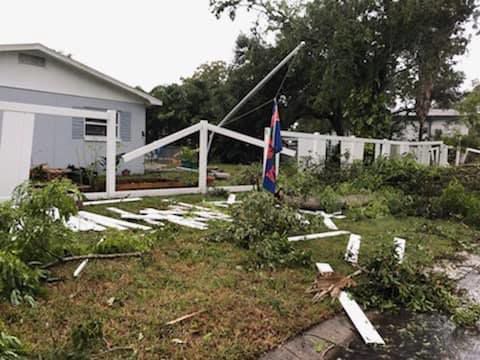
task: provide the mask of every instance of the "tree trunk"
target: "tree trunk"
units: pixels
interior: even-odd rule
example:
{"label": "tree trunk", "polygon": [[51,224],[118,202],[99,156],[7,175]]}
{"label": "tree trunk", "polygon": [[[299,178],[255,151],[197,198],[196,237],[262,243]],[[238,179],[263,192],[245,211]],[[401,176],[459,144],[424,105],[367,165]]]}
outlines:
{"label": "tree trunk", "polygon": [[423,142],[424,129],[431,106],[432,98],[433,85],[433,81],[431,73],[425,69],[421,69],[419,78],[419,82],[416,99],[415,107],[416,115],[419,125],[418,140]]}

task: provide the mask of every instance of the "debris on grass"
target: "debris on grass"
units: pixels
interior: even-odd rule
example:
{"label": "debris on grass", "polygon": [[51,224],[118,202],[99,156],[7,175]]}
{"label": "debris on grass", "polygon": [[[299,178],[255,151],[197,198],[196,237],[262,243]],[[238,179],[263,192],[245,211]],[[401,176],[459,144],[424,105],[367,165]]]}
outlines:
{"label": "debris on grass", "polygon": [[370,321],[355,300],[351,296],[351,295],[344,291],[340,291],[339,300],[343,307],[345,311],[357,329],[362,338],[366,344],[376,344],[385,345],[384,340],[373,326]]}
{"label": "debris on grass", "polygon": [[351,234],[349,240],[345,254],[345,261],[354,264],[358,263],[358,259],[361,242],[361,235]]}
{"label": "debris on grass", "polygon": [[288,237],[288,241],[292,242],[301,241],[312,240],[324,238],[333,237],[349,234],[351,232],[342,230],[337,230],[339,231],[333,231],[314,234],[295,236]]}
{"label": "debris on grass", "polygon": [[200,314],[205,312],[205,310],[199,310],[201,311],[194,312],[175,319],[166,323],[165,325],[170,326],[184,321],[194,317]]}
{"label": "debris on grass", "polygon": [[143,230],[151,230],[151,227],[146,226],[125,221],[116,219],[86,211],[79,211],[77,215],[81,218],[89,220],[106,227],[114,228],[118,230],[134,229]]}
{"label": "debris on grass", "polygon": [[103,205],[121,203],[137,202],[142,200],[142,198],[125,198],[123,199],[113,199],[107,200],[89,201],[83,202],[83,206]]}
{"label": "debris on grass", "polygon": [[399,263],[402,263],[404,258],[406,246],[406,240],[398,237],[395,237],[394,239],[394,243],[395,249],[398,259]]}
{"label": "debris on grass", "polygon": [[322,276],[327,276],[332,274],[333,273],[333,269],[332,268],[329,264],[325,263],[316,263],[316,267],[319,272]]}
{"label": "debris on grass", "polygon": [[76,269],[73,274],[73,277],[76,278],[77,278],[84,269],[88,263],[89,261],[89,259],[85,259]]}
{"label": "debris on grass", "polygon": [[[307,289],[307,293],[315,294],[312,300],[313,302],[317,302],[322,301],[325,297],[329,296],[333,299],[337,299],[343,289],[350,288],[356,286],[356,282],[352,279],[361,273],[361,269],[347,276],[335,273],[332,268],[332,272],[320,272],[317,276],[313,284]],[[322,264],[326,265],[331,268],[329,264]]]}

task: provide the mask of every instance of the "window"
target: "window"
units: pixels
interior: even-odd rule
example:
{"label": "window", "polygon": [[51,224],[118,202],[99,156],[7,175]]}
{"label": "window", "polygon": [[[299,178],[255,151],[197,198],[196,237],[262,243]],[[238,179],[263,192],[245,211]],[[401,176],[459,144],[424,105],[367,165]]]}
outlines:
{"label": "window", "polygon": [[[98,141],[106,141],[107,129],[107,121],[103,119],[85,118],[85,140]],[[119,120],[117,115],[116,124],[116,137],[119,141]]]}
{"label": "window", "polygon": [[18,58],[19,63],[22,64],[31,65],[41,67],[45,67],[46,65],[46,59],[40,56],[33,55],[24,53],[19,53]]}

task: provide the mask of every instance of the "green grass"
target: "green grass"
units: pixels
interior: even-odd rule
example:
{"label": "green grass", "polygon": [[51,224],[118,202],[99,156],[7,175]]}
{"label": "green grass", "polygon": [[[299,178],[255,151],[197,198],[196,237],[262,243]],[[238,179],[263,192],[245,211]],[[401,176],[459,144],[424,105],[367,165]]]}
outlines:
{"label": "green grass", "polygon": [[[79,279],[75,280],[71,276],[77,264],[68,264],[54,269],[54,275],[63,277],[64,281],[46,286],[45,294],[34,308],[23,305],[14,307],[6,303],[0,304],[0,313],[11,333],[24,341],[36,358],[58,358],[53,351],[69,345],[71,331],[79,324],[92,320],[102,320],[105,340],[94,352],[100,353],[110,347],[132,347],[136,355],[129,350],[107,353],[102,358],[177,359],[253,359],[299,332],[323,320],[339,310],[338,305],[327,300],[321,303],[314,304],[305,292],[315,278],[314,263],[310,267],[269,271],[251,271],[245,266],[249,253],[230,244],[209,242],[203,239],[208,233],[180,228],[173,237],[159,238],[151,254],[142,260],[130,259],[90,262]],[[336,220],[338,227],[363,235],[360,261],[371,254],[382,242],[392,242],[395,235],[407,238],[407,256],[424,256],[423,252],[412,251],[417,245],[421,245],[435,257],[450,256],[461,248],[461,243],[476,239],[478,234],[458,223],[411,218],[386,217],[378,220],[362,221]],[[335,270],[345,274],[351,273],[354,269],[343,261],[347,240],[347,236],[334,238],[301,242],[296,245],[312,250],[314,261],[330,263]],[[144,207],[166,207],[160,198],[150,198],[136,203],[115,204],[116,207],[135,212]],[[79,249],[99,241],[102,233],[90,234],[80,234],[77,239]],[[200,315],[172,326],[165,326],[166,322],[199,310],[205,310]],[[114,217],[103,205],[86,209]],[[176,199],[191,202],[198,202],[204,199],[199,196],[183,196]],[[175,344],[174,339],[181,339],[185,344]],[[111,307],[107,302],[113,296],[115,300]],[[138,236],[137,232],[131,232],[131,236]]]}

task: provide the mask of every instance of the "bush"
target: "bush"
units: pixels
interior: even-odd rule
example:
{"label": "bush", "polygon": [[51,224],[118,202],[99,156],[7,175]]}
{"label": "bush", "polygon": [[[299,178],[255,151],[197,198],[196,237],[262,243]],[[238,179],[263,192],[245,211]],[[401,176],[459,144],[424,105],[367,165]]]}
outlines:
{"label": "bush", "polygon": [[278,203],[272,195],[265,192],[255,192],[248,195],[244,198],[242,203],[235,206],[232,211],[233,222],[223,227],[208,238],[213,241],[231,242],[238,246],[251,251],[254,257],[253,262],[257,267],[303,266],[311,262],[310,253],[295,248],[287,239],[287,235],[293,232],[299,232],[303,228],[302,219],[294,209]]}
{"label": "bush", "polygon": [[343,203],[341,198],[334,190],[331,186],[327,186],[321,193],[317,195],[320,201],[321,208],[330,213],[341,210],[343,206]]}
{"label": "bush", "polygon": [[63,222],[78,210],[76,204],[80,197],[79,190],[68,180],[55,180],[40,188],[36,188],[32,183],[27,182],[17,187],[14,193],[12,203],[8,202],[0,208],[0,216],[5,222],[0,228],[0,244],[3,248],[15,254],[25,262],[49,260],[53,257],[61,255],[71,240],[71,234]]}
{"label": "bush", "polygon": [[244,199],[242,203],[233,207],[232,212],[232,222],[216,233],[210,238],[211,240],[232,242],[245,249],[249,249],[275,232],[282,236],[284,236],[291,232],[299,231],[302,227],[301,220],[294,209],[283,205],[277,202],[271,194],[264,192],[256,192],[248,194]]}
{"label": "bush", "polygon": [[25,355],[25,351],[22,344],[19,339],[13,336],[7,334],[7,333],[0,329],[0,359],[5,360],[15,360],[26,359]]}
{"label": "bush", "polygon": [[458,304],[458,299],[453,295],[454,283],[443,275],[427,273],[426,264],[420,261],[415,263],[410,262],[408,258],[399,264],[395,248],[383,246],[363,267],[368,271],[367,276],[354,291],[359,297],[364,305],[382,310],[405,308],[415,312],[442,311],[451,314]]}
{"label": "bush", "polygon": [[441,217],[448,217],[455,216],[466,221],[467,222],[472,224],[479,225],[480,221],[480,199],[472,193],[467,193],[463,185],[456,179],[449,183],[449,185],[442,191],[441,196],[433,201],[432,208],[433,206],[432,214]]}
{"label": "bush", "polygon": [[39,280],[41,273],[37,270],[33,270],[15,256],[4,251],[0,251],[0,296],[8,300],[15,305],[25,301],[31,304],[33,303],[33,296],[39,291]]}

